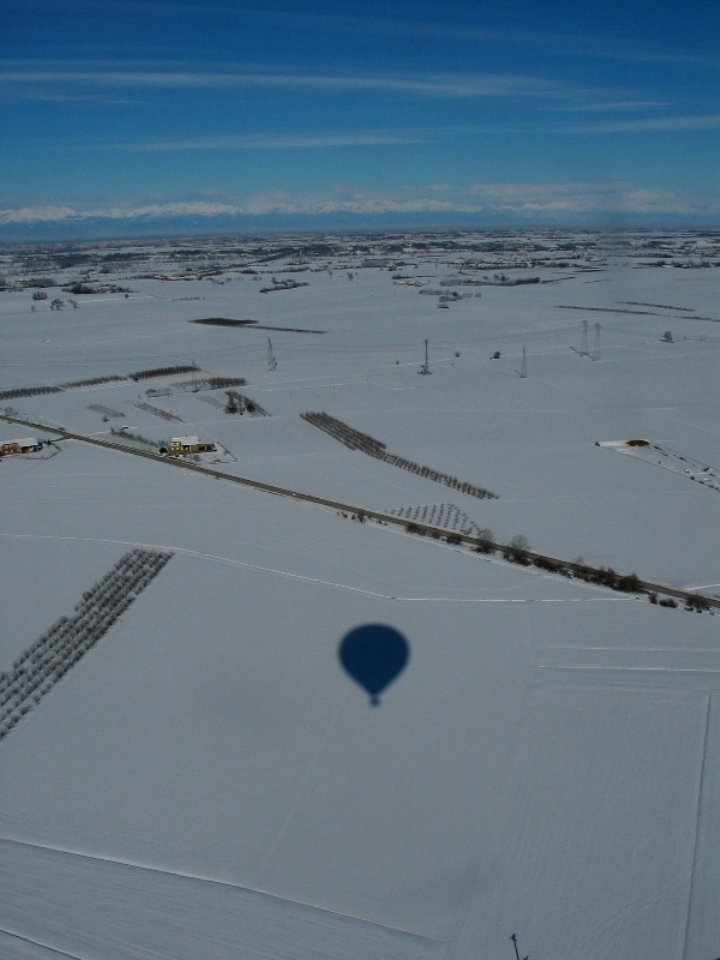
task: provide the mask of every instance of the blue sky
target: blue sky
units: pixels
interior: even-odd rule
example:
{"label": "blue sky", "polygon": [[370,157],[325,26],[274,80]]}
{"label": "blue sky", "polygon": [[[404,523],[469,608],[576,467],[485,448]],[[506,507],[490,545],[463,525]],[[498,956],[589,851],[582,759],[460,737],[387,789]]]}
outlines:
{"label": "blue sky", "polygon": [[118,223],[192,215],[210,228],[216,218],[305,218],[308,225],[339,214],[362,224],[381,217],[492,223],[571,223],[621,226],[660,222],[717,223],[720,210],[720,8],[715,0],[652,3],[639,0],[603,4],[418,0],[412,3],[211,0],[6,0],[0,55],[0,227],[108,218]]}

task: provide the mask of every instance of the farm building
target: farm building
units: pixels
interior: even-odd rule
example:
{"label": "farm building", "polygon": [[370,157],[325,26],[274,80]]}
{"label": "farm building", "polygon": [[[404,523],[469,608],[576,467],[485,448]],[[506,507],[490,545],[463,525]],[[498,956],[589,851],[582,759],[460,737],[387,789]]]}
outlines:
{"label": "farm building", "polygon": [[43,445],[35,438],[25,438],[6,442],[0,444],[0,456],[26,453],[40,451]]}
{"label": "farm building", "polygon": [[197,436],[186,436],[182,437],[171,438],[170,443],[170,453],[177,454],[188,454],[206,452],[212,452],[216,450],[215,444],[210,442],[201,442]]}

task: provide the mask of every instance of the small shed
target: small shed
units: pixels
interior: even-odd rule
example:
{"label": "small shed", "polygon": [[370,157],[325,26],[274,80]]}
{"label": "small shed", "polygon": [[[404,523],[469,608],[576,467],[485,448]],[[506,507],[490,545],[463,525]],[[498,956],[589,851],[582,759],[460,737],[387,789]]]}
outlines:
{"label": "small shed", "polygon": [[21,452],[24,453],[40,451],[42,448],[42,444],[35,438],[27,438],[16,441],[20,447]]}

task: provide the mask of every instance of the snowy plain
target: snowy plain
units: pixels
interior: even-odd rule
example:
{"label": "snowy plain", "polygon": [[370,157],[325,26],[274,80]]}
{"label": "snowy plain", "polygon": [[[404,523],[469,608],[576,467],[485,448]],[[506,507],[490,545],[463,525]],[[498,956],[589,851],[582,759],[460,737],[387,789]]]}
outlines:
{"label": "snowy plain", "polygon": [[[711,960],[720,953],[720,748],[718,619],[540,572],[314,506],[70,440],[55,456],[3,457],[2,583],[5,624],[0,652],[2,671],[133,545],[173,551],[173,559],[95,648],[0,743],[0,951],[16,958],[357,958],[513,958],[512,932],[531,960]],[[512,286],[447,254],[410,251],[390,257],[379,240],[376,259],[364,267],[346,240],[296,274],[297,255],[264,264],[248,252],[222,279],[162,280],[147,277],[183,260],[172,244],[147,250],[142,279],[126,266],[104,275],[131,292],[84,294],[58,311],[19,288],[1,291],[2,391],[193,363],[206,375],[246,378],[242,390],[270,416],[230,415],[201,398],[225,392],[183,389],[189,374],[100,384],[0,402],[28,419],[102,437],[119,425],[157,442],[185,433],[223,444],[237,458],[222,471],[379,511],[452,502],[503,543],[522,533],[535,549],[713,595],[720,595],[720,500],[716,491],[631,457],[617,457],[595,443],[642,437],[695,461],[719,468],[720,267],[659,269],[640,256],[615,257],[599,237],[592,261],[507,270],[548,282]],[[375,706],[338,664],[338,644],[356,626],[375,622],[400,630],[411,648],[410,663]],[[299,417],[322,410],[385,443],[390,452],[494,491],[498,499],[477,499],[346,448]],[[473,295],[438,310],[438,298],[392,280],[398,273]],[[256,320],[257,328],[197,325],[208,316]],[[590,351],[600,322],[598,361],[581,355],[582,320],[588,321]],[[8,279],[29,275],[16,251],[4,251]],[[297,276],[308,286],[260,293],[276,279]],[[0,420],[0,441],[33,433]],[[169,412],[172,422],[136,406],[140,401]],[[428,338],[431,376],[418,375]],[[54,270],[58,283],[77,278],[78,270]],[[104,422],[94,405],[123,414]],[[205,261],[220,253],[202,240]],[[268,368],[268,337],[278,366]],[[467,275],[490,282],[467,287]]]}

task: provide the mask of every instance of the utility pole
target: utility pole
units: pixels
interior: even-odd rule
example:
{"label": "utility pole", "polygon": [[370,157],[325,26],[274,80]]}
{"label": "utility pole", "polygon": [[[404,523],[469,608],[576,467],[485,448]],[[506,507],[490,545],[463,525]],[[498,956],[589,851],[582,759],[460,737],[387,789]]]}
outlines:
{"label": "utility pole", "polygon": [[[520,957],[517,944],[517,935],[513,934],[510,938],[513,943],[515,950],[516,960],[520,960]],[[525,960],[529,960],[528,955],[522,959]]]}
{"label": "utility pole", "polygon": [[527,378],[527,368],[526,351],[526,347],[523,345],[522,362],[520,371],[516,371],[520,378]]}
{"label": "utility pole", "polygon": [[428,339],[424,339],[425,347],[425,361],[419,372],[421,374],[425,375],[432,374],[429,368],[428,349]]}
{"label": "utility pole", "polygon": [[594,361],[598,361],[601,357],[600,342],[600,331],[601,327],[600,323],[595,323],[595,335],[594,346],[592,355],[591,359]]}
{"label": "utility pole", "polygon": [[585,318],[582,322],[582,328],[583,326],[581,345],[580,356],[588,356],[588,322]]}

